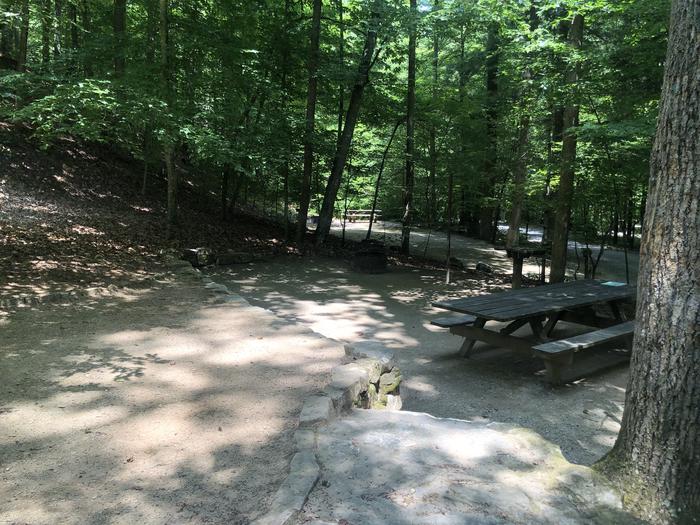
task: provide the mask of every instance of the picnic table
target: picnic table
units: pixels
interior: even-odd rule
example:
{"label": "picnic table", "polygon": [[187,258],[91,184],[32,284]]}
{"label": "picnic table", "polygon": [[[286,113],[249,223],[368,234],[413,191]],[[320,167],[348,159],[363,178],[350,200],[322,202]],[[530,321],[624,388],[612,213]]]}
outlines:
{"label": "picnic table", "polygon": [[[455,317],[437,320],[434,324],[447,328],[454,334],[464,337],[461,354],[468,357],[478,341],[530,355],[536,354],[544,358],[550,380],[554,383],[560,382],[561,368],[571,363],[573,353],[578,350],[618,338],[631,337],[634,327],[632,323],[628,323],[620,304],[634,298],[636,288],[619,283],[609,283],[593,280],[583,280],[508,291],[486,295],[434,302],[434,307],[463,314]],[[602,329],[587,335],[587,340],[575,341],[568,345],[565,339],[558,348],[551,348],[550,336],[559,320]],[[530,326],[535,338],[512,335],[516,331],[526,325]],[[599,316],[595,308],[601,305],[607,305],[612,313],[612,317]],[[505,327],[485,326],[490,322],[507,323]],[[544,346],[544,350],[539,353],[537,349]],[[614,327],[622,324],[624,329]]]}
{"label": "picnic table", "polygon": [[534,257],[541,257],[541,263],[540,281],[544,284],[545,278],[547,248],[541,246],[537,247],[529,246],[518,246],[505,249],[508,257],[513,259],[512,289],[520,289],[522,282],[522,275],[524,259]]}

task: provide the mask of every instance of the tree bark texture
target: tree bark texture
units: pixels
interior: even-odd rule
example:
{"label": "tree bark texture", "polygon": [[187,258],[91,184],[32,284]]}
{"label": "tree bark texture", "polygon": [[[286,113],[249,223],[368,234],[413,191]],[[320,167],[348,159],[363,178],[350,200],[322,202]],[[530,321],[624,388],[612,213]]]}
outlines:
{"label": "tree bark texture", "polygon": [[498,78],[500,57],[498,28],[494,24],[489,29],[486,48],[486,109],[487,143],[483,168],[484,172],[481,186],[482,192],[482,201],[479,212],[479,237],[484,240],[491,241],[493,237],[494,219],[495,209],[492,202],[496,176],[498,101]]}
{"label": "tree bark texture", "polygon": [[[563,124],[564,132],[562,141],[561,168],[559,185],[555,210],[555,220],[551,237],[552,243],[552,262],[550,276],[550,282],[554,283],[563,281],[565,277],[568,246],[568,236],[574,187],[577,143],[576,127],[578,123],[579,107],[571,101],[564,109],[563,118]],[[568,38],[569,44],[573,49],[581,49],[583,39],[584,21],[582,15],[576,14],[572,20]],[[577,67],[572,67],[567,74],[567,84],[574,85],[578,80],[579,75]]]}
{"label": "tree bark texture", "polygon": [[316,245],[319,246],[323,244],[330,231],[337,194],[345,167],[352,142],[354,131],[360,112],[362,99],[364,90],[369,81],[369,73],[372,66],[375,52],[379,19],[379,1],[374,1],[362,57],[359,63],[357,76],[352,89],[344,124],[342,137],[337,147],[329,179],[326,187],[316,235]]}
{"label": "tree bark texture", "polygon": [[127,16],[126,11],[126,0],[114,0],[113,19],[114,47],[114,69],[116,77],[121,77],[124,73],[126,57],[126,20]]}
{"label": "tree bark texture", "polygon": [[530,127],[530,116],[526,114],[521,117],[519,129],[518,144],[516,150],[516,160],[511,212],[509,222],[509,227],[506,238],[506,246],[510,248],[519,245],[521,216],[525,199],[525,188],[527,180],[529,135]]}
{"label": "tree bark texture", "polygon": [[[161,69],[162,81],[162,89],[164,98],[168,106],[172,106],[172,93],[170,63],[169,20],[169,0],[159,0],[160,30]],[[172,229],[175,225],[177,221],[177,199],[178,187],[177,174],[175,170],[173,158],[173,146],[170,138],[166,138],[164,146],[164,159],[166,167],[167,177],[167,236],[172,237]]]}
{"label": "tree bark texture", "polygon": [[320,37],[322,6],[321,0],[314,0],[313,13],[310,36],[310,44],[308,64],[308,81],[306,115],[306,124],[304,140],[304,158],[297,228],[297,243],[302,244],[305,236],[311,190],[311,180],[313,168],[314,148],[315,117],[318,85],[318,71],[320,56]]}
{"label": "tree bark texture", "polygon": [[23,0],[21,5],[20,20],[21,27],[20,28],[20,32],[19,49],[17,63],[17,70],[21,72],[26,71],[26,66],[28,45],[29,25],[30,19],[29,4],[29,0]]}
{"label": "tree bark texture", "polygon": [[673,5],[670,36],[658,126],[651,160],[651,173],[642,241],[636,330],[622,427],[613,451],[601,463],[603,470],[620,480],[628,505],[642,517],[654,523],[700,523],[700,142],[700,0],[676,0]]}
{"label": "tree bark texture", "polygon": [[415,89],[416,85],[416,66],[417,20],[417,0],[410,0],[410,22],[408,52],[408,71],[406,108],[406,159],[404,185],[404,210],[402,222],[401,252],[408,255],[410,251],[410,237],[412,216],[413,196],[415,181],[415,119],[416,97]]}

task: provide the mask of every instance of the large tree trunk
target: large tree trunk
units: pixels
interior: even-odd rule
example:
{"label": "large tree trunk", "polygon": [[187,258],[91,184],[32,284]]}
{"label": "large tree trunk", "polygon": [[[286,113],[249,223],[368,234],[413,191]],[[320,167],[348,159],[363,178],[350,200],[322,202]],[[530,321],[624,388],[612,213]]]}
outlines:
{"label": "large tree trunk", "polygon": [[[556,218],[551,236],[552,244],[552,262],[550,276],[550,282],[554,283],[563,281],[565,277],[568,246],[568,235],[574,186],[577,143],[576,127],[578,123],[579,107],[571,101],[564,109],[563,122],[564,131],[562,149],[560,178],[555,213]],[[571,23],[568,40],[572,48],[578,49],[582,46],[584,22],[582,15],[576,13]],[[573,85],[578,81],[578,67],[572,67],[569,71],[566,79],[568,84]]]}
{"label": "large tree trunk", "polygon": [[500,54],[498,28],[495,22],[489,29],[486,48],[486,109],[487,143],[483,168],[484,172],[481,186],[482,200],[479,213],[479,237],[484,240],[491,241],[494,235],[494,222],[495,208],[493,203],[496,175],[498,103],[498,78]]}
{"label": "large tree trunk", "polygon": [[352,90],[344,124],[342,137],[337,147],[330,175],[325,192],[316,235],[316,246],[322,245],[330,231],[337,194],[339,188],[354,134],[354,130],[360,113],[362,98],[364,90],[369,81],[369,74],[373,61],[377,37],[377,28],[379,21],[379,9],[381,2],[374,1],[362,57],[358,66],[358,73]]}
{"label": "large tree trunk", "polygon": [[408,255],[410,251],[410,236],[412,216],[412,203],[415,180],[415,121],[416,92],[415,94],[416,78],[417,4],[417,0],[410,0],[410,20],[408,54],[408,73],[406,123],[406,160],[404,186],[404,211],[402,225],[401,249],[404,254]]}
{"label": "large tree trunk", "polygon": [[626,495],[625,501],[637,514],[654,523],[696,524],[700,518],[700,356],[700,119],[700,78],[698,71],[700,54],[700,0],[676,0],[673,5],[668,53],[657,133],[651,161],[651,175],[642,243],[636,331],[622,427],[614,448],[599,466],[619,482]]}
{"label": "large tree trunk", "polygon": [[19,49],[17,63],[17,70],[21,72],[26,71],[26,66],[28,46],[29,25],[30,19],[29,4],[29,0],[23,0],[21,5],[20,20],[21,25],[20,30]]}
{"label": "large tree trunk", "polygon": [[123,76],[125,66],[126,40],[126,0],[114,0],[113,17],[114,49],[114,71],[116,76],[119,77]]}
{"label": "large tree trunk", "polygon": [[322,5],[321,0],[314,0],[312,21],[310,37],[310,45],[308,65],[308,81],[306,115],[306,124],[304,140],[304,160],[297,228],[297,243],[302,244],[305,236],[311,190],[311,180],[313,169],[314,147],[315,117],[318,82],[318,69],[320,57],[320,36]]}

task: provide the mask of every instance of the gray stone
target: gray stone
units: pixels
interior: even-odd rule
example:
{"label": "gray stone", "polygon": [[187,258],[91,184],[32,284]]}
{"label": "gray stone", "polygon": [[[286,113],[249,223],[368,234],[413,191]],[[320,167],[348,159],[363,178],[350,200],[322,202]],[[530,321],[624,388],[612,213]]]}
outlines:
{"label": "gray stone", "polygon": [[478,262],[476,265],[476,270],[481,272],[490,274],[494,273],[494,271],[493,267],[487,264],[482,262]]}
{"label": "gray stone", "polygon": [[213,282],[205,285],[205,288],[212,291],[216,293],[229,294],[230,294],[230,290],[224,285]]}
{"label": "gray stone", "polygon": [[398,390],[402,379],[400,370],[397,368],[395,368],[390,371],[384,374],[380,377],[379,386],[379,390],[381,394],[389,394],[394,392]]}
{"label": "gray stone", "polygon": [[373,340],[366,340],[344,345],[346,354],[357,359],[368,358],[376,359],[382,363],[383,371],[389,371],[394,367],[395,361],[395,351],[386,348],[382,342]]}
{"label": "gray stone", "polygon": [[299,419],[299,426],[302,427],[312,426],[327,423],[331,417],[333,406],[330,398],[326,396],[311,396],[306,398]]}
{"label": "gray stone", "polygon": [[337,388],[329,385],[324,390],[324,394],[331,399],[335,415],[338,415],[343,412],[349,410],[352,406],[353,401],[350,391],[343,388]]}
{"label": "gray stone", "polygon": [[294,437],[297,450],[300,451],[306,449],[314,449],[316,444],[316,434],[314,430],[307,428],[300,428],[295,432]]}
{"label": "gray stone", "polygon": [[369,380],[369,375],[367,371],[353,363],[335,367],[332,371],[332,376],[331,387],[348,390],[352,399],[357,399],[360,393],[366,390]]}
{"label": "gray stone", "polygon": [[274,498],[269,512],[252,523],[255,525],[285,525],[291,523],[303,506],[319,477],[319,466],[314,453],[310,449],[296,453],[291,462],[289,474],[278,490]]}
{"label": "gray stone", "polygon": [[210,265],[214,263],[215,261],[214,253],[209,248],[201,247],[199,248],[185,249],[181,258],[186,261],[190,262],[193,267],[200,267]]}
{"label": "gray stone", "polygon": [[396,395],[388,394],[386,397],[386,410],[401,410],[402,406],[402,400],[400,395]]}
{"label": "gray stone", "polygon": [[353,363],[361,368],[367,372],[368,376],[368,383],[377,383],[382,373],[383,369],[381,362],[375,359],[364,358],[358,360]]}

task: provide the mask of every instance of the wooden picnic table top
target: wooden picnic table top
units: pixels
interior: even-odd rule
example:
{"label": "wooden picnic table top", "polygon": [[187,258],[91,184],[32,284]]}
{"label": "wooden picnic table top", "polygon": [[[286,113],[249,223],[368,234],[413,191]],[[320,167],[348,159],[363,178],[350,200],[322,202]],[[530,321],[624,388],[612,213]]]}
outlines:
{"label": "wooden picnic table top", "polygon": [[466,298],[434,302],[434,307],[472,315],[478,318],[505,322],[548,315],[565,310],[590,306],[597,304],[629,299],[635,297],[635,287],[627,285],[611,285],[595,280],[582,280],[553,284],[532,288],[528,288]]}

